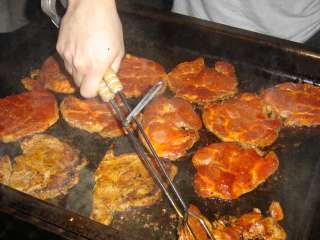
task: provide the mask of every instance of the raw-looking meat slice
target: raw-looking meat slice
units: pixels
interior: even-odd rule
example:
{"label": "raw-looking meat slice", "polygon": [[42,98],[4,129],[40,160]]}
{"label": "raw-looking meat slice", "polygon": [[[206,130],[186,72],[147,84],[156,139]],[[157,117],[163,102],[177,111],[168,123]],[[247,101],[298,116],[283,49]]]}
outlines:
{"label": "raw-looking meat slice", "polygon": [[158,155],[161,157],[167,158],[171,160],[175,160],[185,155],[188,149],[190,149],[199,138],[198,130],[203,126],[200,118],[193,109],[192,105],[188,102],[180,98],[174,98],[158,97],[151,102],[145,109],[143,116],[142,123],[144,130],[149,138]]}
{"label": "raw-looking meat slice", "polygon": [[115,137],[120,136],[124,134],[121,125],[116,118],[110,106],[106,103],[101,102],[97,99],[80,99],[72,96],[65,97],[60,106],[60,110],[64,119],[70,126],[82,129],[92,133],[99,133],[103,137]]}
{"label": "raw-looking meat slice", "polygon": [[237,92],[237,79],[233,65],[225,61],[217,61],[214,66],[210,68],[206,66],[202,57],[201,57],[191,61],[178,64],[168,75],[168,83],[171,90],[176,93],[176,96],[181,97],[193,103],[204,104],[228,98],[234,96]]}
{"label": "raw-looking meat slice", "polygon": [[227,200],[235,199],[248,192],[252,191],[269,177],[278,169],[279,163],[278,159],[275,153],[271,151],[264,156],[260,156],[255,149],[251,148],[246,149],[235,143],[214,143],[200,149],[195,153],[192,159],[193,164],[197,170],[194,180],[194,187],[197,194],[204,198],[219,198]]}
{"label": "raw-looking meat slice", "polygon": [[206,128],[222,140],[228,142],[238,142],[245,146],[265,147],[273,143],[277,139],[281,126],[281,121],[270,106],[264,103],[262,99],[255,94],[251,93],[244,93],[233,99],[227,100],[221,103],[212,103],[205,107],[203,114],[203,121]]}
{"label": "raw-looking meat slice", "polygon": [[163,80],[165,84],[161,90],[160,90],[159,94],[165,90],[167,83],[167,75],[164,68],[158,63],[152,60],[131,55],[127,54],[121,63],[120,68],[117,74],[124,87],[123,92],[127,97],[138,97],[147,93],[148,90],[159,81]]}
{"label": "raw-looking meat slice", "polygon": [[7,142],[15,141],[25,136],[45,131],[57,121],[59,117],[57,103],[54,95],[47,91],[32,91],[14,95],[13,95],[0,99],[0,140]]}
{"label": "raw-looking meat slice", "polygon": [[320,125],[320,88],[309,84],[298,84],[290,82],[286,82],[264,90],[262,93],[262,98],[275,109],[275,110],[284,120],[284,126],[315,126]]}

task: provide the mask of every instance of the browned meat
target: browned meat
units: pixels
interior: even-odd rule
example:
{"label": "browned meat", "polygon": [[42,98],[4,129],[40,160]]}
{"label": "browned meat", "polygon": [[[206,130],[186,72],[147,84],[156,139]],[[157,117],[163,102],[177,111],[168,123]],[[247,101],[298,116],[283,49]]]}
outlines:
{"label": "browned meat", "polygon": [[33,69],[30,74],[30,76],[23,78],[21,81],[23,85],[27,90],[32,91],[41,91],[45,90],[44,83],[43,85],[40,79],[40,69]]}
{"label": "browned meat", "polygon": [[53,198],[62,194],[66,194],[69,189],[78,183],[80,175],[80,170],[86,165],[86,161],[84,158],[80,158],[78,151],[74,149],[69,145],[52,136],[42,134],[39,134],[24,140],[21,144],[23,154],[15,158],[15,165],[12,172],[9,185],[11,187],[40,199],[46,199]]}
{"label": "browned meat", "polygon": [[[93,208],[91,218],[106,225],[110,224],[113,218],[114,212],[122,212],[128,210],[133,207],[140,207],[149,206],[157,202],[161,198],[161,193],[159,189],[155,184],[153,179],[150,175],[137,155],[133,153],[129,154],[124,154],[116,157],[111,149],[106,154],[100,163],[95,173],[95,185],[93,195]],[[169,162],[165,165],[173,179],[177,172],[177,168]]]}
{"label": "browned meat", "polygon": [[[207,220],[195,206],[190,205],[189,210],[197,214],[202,216],[205,220],[212,234],[216,240],[275,240],[286,240],[286,234],[283,228],[279,224],[275,218],[269,217],[263,217],[260,210],[255,208],[252,211],[241,216],[239,218],[231,216],[222,218],[215,221],[211,223]],[[201,228],[200,224],[191,217],[190,217],[188,221],[194,233],[198,240],[209,240],[204,230]],[[179,240],[196,240],[189,231],[185,228],[181,228],[179,232]]]}
{"label": "browned meat", "polygon": [[[209,239],[205,231],[202,227],[198,220],[190,215],[189,216],[188,223],[191,228],[190,230],[189,228],[180,226],[179,229],[179,240],[209,240]],[[212,225],[207,218],[202,215],[199,209],[195,206],[191,204],[189,207],[189,212],[193,212],[192,213],[202,217],[210,231],[212,232]],[[197,237],[196,239],[193,237],[192,232]],[[191,233],[190,231],[191,229],[192,231]]]}
{"label": "browned meat", "polygon": [[62,60],[59,56],[55,55],[48,57],[42,65],[41,68],[40,75],[40,79],[45,88],[59,93],[71,93],[75,92],[75,88],[72,83],[72,79],[71,75],[68,74],[64,67],[64,64]]}
{"label": "browned meat", "polygon": [[269,208],[269,212],[271,217],[278,221],[279,221],[283,220],[284,216],[284,215],[283,211],[279,202],[275,201],[274,201],[270,204]]}
{"label": "browned meat", "polygon": [[60,106],[60,108],[62,115],[65,120],[70,126],[82,129],[92,133],[97,132],[103,137],[115,137],[123,135],[124,133],[120,124],[115,117],[110,106],[106,103],[101,102],[96,99],[80,99],[72,96],[65,97]]}
{"label": "browned meat", "polygon": [[9,156],[5,155],[4,156],[0,156],[0,183],[7,185],[9,184],[9,180],[11,175],[12,168],[11,163]]}
{"label": "browned meat", "polygon": [[[145,94],[149,89],[151,87],[161,80],[164,80],[165,84],[167,81],[167,75],[163,67],[158,63],[154,61],[147,59],[127,54],[121,63],[120,68],[118,72],[118,76],[122,83],[124,88],[123,93],[128,97],[138,97]],[[161,92],[160,93],[164,91],[166,87],[166,83]]]}
{"label": "browned meat", "polygon": [[272,106],[275,110],[284,120],[284,125],[289,126],[316,126],[320,124],[320,88],[309,84],[297,84],[290,82],[286,82],[267,89],[262,92],[262,96],[265,101]]}
{"label": "browned meat", "polygon": [[219,61],[215,63],[214,67],[210,68],[206,66],[202,57],[201,57],[191,61],[178,64],[169,74],[169,78],[168,83],[171,90],[176,93],[176,95],[194,103],[203,104],[231,97],[237,93],[237,80],[234,67],[231,64],[224,61]]}
{"label": "browned meat", "polygon": [[15,141],[25,136],[45,131],[47,129],[57,121],[59,117],[57,103],[55,97],[50,93],[46,91],[32,91],[10,96],[0,99],[0,140],[7,142]]}
{"label": "browned meat", "polygon": [[273,143],[278,136],[281,126],[281,122],[269,106],[264,103],[258,96],[252,93],[244,93],[236,98],[220,103],[209,104],[204,110],[203,117],[204,124],[208,130],[212,132],[223,141],[230,142],[236,141],[245,146],[265,147]]}
{"label": "browned meat", "polygon": [[40,69],[36,69],[32,71],[30,77],[25,77],[27,78],[22,79],[22,83],[27,90],[40,90],[47,89],[53,91],[53,92],[70,94],[75,92],[75,88],[73,84],[72,76],[65,70],[63,61],[57,54],[50,56],[45,60]]}
{"label": "browned meat", "polygon": [[277,156],[274,152],[269,152],[266,156],[262,157],[253,149],[246,149],[241,147],[235,143],[214,143],[198,150],[193,156],[192,161],[197,170],[194,180],[194,188],[198,195],[205,198],[235,199],[242,195],[255,189],[258,185],[262,183],[277,170],[279,163]]}
{"label": "browned meat", "polygon": [[245,240],[259,239],[268,240],[286,240],[286,233],[282,227],[278,224],[277,220],[271,217],[263,217],[259,209],[255,209],[250,213],[244,214],[232,224],[232,227],[240,230],[242,235],[242,239]]}
{"label": "browned meat", "polygon": [[146,107],[143,116],[142,124],[144,129],[157,153],[161,157],[167,158],[171,160],[175,160],[185,155],[187,150],[190,149],[199,138],[198,130],[202,127],[201,119],[199,117],[194,111],[191,104],[184,100],[179,98],[173,98],[169,99],[165,97],[158,97]]}

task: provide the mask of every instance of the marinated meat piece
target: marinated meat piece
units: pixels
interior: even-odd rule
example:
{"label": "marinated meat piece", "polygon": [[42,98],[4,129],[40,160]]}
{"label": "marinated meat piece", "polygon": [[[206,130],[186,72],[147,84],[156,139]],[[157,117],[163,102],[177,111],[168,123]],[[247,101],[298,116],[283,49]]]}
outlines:
{"label": "marinated meat piece", "polygon": [[122,83],[124,88],[123,93],[128,97],[138,97],[147,93],[148,90],[160,80],[164,80],[165,84],[164,88],[158,93],[161,93],[166,89],[167,75],[163,67],[158,63],[154,61],[147,59],[127,54],[121,63],[120,68],[118,72],[118,76]]}
{"label": "marinated meat piece", "polygon": [[32,91],[10,96],[0,99],[0,140],[7,142],[11,142],[28,135],[45,131],[57,121],[59,117],[57,103],[55,97],[50,93],[46,91]]}
{"label": "marinated meat piece", "polygon": [[[190,215],[189,216],[188,223],[191,228],[190,230],[186,227],[179,226],[179,240],[205,240],[209,240],[205,231],[200,223],[197,219]],[[191,204],[189,207],[189,212],[202,217],[210,231],[212,232],[212,226],[208,219],[202,215],[200,211],[196,206]],[[193,238],[192,232],[197,238],[198,239]],[[191,233],[190,231],[191,229],[192,231]]]}
{"label": "marinated meat piece", "polygon": [[245,149],[235,143],[214,143],[198,150],[193,156],[192,161],[197,170],[194,180],[194,187],[197,194],[204,198],[219,198],[227,200],[231,199],[235,199],[242,195],[255,189],[258,185],[262,183],[277,170],[279,163],[277,156],[274,152],[270,152],[263,157],[258,154],[255,149]]}
{"label": "marinated meat piece", "polygon": [[284,216],[284,215],[283,211],[279,202],[275,201],[273,201],[270,206],[269,209],[270,216],[278,221],[283,220]]}
{"label": "marinated meat piece", "polygon": [[66,194],[68,190],[78,183],[80,175],[80,171],[87,163],[85,159],[80,157],[78,151],[74,149],[69,145],[52,136],[40,134],[24,140],[21,144],[21,147],[23,154],[15,158],[15,165],[12,172],[9,185],[11,187],[40,199],[46,199],[53,198],[62,194]]}
{"label": "marinated meat piece", "polygon": [[[93,193],[93,208],[91,218],[104,224],[109,225],[113,218],[113,214],[116,212],[122,212],[128,210],[133,207],[142,207],[149,206],[155,203],[160,199],[161,195],[160,189],[155,184],[153,179],[137,155],[133,153],[129,154],[124,154],[119,156],[115,156],[112,150],[107,152],[103,159],[100,163],[95,173],[95,185]],[[169,162],[166,162],[166,166],[169,173],[172,178],[173,179],[177,172],[177,168]]]}
{"label": "marinated meat piece", "polygon": [[278,136],[281,126],[281,121],[274,113],[271,107],[264,103],[263,100],[253,93],[244,93],[236,98],[220,103],[213,103],[206,106],[203,115],[204,124],[208,130],[212,132],[223,141],[230,142],[234,141],[246,146],[264,147],[273,143]]}
{"label": "marinated meat piece", "polygon": [[11,175],[12,168],[11,163],[9,156],[5,155],[4,156],[0,156],[0,183],[7,185],[9,184],[9,180]]}
{"label": "marinated meat piece", "polygon": [[64,64],[61,58],[56,55],[55,55],[48,57],[42,65],[41,68],[40,75],[40,79],[43,83],[45,88],[60,93],[74,93],[75,91],[75,87],[70,83],[73,81],[71,76],[66,70],[64,67]]}
{"label": "marinated meat piece", "polygon": [[277,221],[271,217],[267,217],[263,218],[259,209],[254,209],[251,213],[245,214],[235,221],[232,225],[233,228],[238,229],[242,232],[242,239],[245,240],[259,239],[268,240],[282,240],[286,239],[286,234],[283,228],[279,225]]}
{"label": "marinated meat piece", "polygon": [[151,102],[145,109],[143,116],[142,123],[144,130],[149,138],[158,155],[161,157],[167,158],[171,160],[175,160],[185,155],[187,150],[190,149],[199,138],[198,130],[202,127],[201,119],[199,117],[194,111],[191,104],[184,100],[179,98],[173,98],[169,99],[165,97],[158,97]]}
{"label": "marinated meat piece", "polygon": [[262,96],[265,101],[272,106],[275,110],[284,120],[284,126],[316,126],[320,124],[320,88],[309,84],[297,84],[290,82],[286,82],[267,89],[262,92]]}
{"label": "marinated meat piece", "polygon": [[120,124],[115,117],[112,110],[110,106],[96,99],[80,99],[72,96],[65,97],[60,106],[60,108],[62,115],[65,120],[70,126],[82,129],[92,133],[99,133],[103,137],[115,137],[123,135],[124,133]]}
{"label": "marinated meat piece", "polygon": [[27,90],[40,90],[47,89],[53,91],[53,92],[70,94],[75,92],[75,88],[73,84],[72,76],[65,70],[63,61],[59,56],[55,54],[56,55],[50,56],[46,59],[42,65],[40,70],[34,70],[31,74],[31,76],[26,78],[22,79],[22,83]]}
{"label": "marinated meat piece", "polygon": [[237,92],[237,79],[233,65],[224,61],[217,61],[214,66],[215,67],[210,68],[206,66],[202,57],[200,57],[193,61],[180,63],[168,74],[169,78],[168,83],[171,90],[176,93],[176,95],[194,103],[203,104],[228,98],[235,95]]}
{"label": "marinated meat piece", "polygon": [[[207,220],[195,206],[190,205],[189,210],[202,216],[205,220],[212,234],[216,240],[275,240],[286,240],[286,234],[283,228],[279,224],[276,219],[274,219],[271,217],[263,217],[260,210],[255,208],[251,212],[244,214],[238,218],[233,216],[223,217],[211,223]],[[198,240],[209,240],[205,232],[201,227],[200,224],[191,217],[190,216],[188,221],[192,229]],[[179,231],[179,240],[196,240],[189,231],[185,228],[181,228]]]}
{"label": "marinated meat piece", "polygon": [[35,69],[33,70],[32,70],[29,77],[26,77],[21,80],[22,83],[25,88],[30,91],[42,91],[46,89],[40,80],[40,69]]}

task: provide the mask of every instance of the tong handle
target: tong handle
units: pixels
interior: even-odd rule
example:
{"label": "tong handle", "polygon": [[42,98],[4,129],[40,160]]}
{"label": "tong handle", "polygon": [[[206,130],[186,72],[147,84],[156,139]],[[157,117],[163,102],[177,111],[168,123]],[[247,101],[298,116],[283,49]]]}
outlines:
{"label": "tong handle", "polygon": [[114,98],[115,96],[116,95],[112,93],[106,83],[102,80],[100,83],[98,91],[98,93],[101,98],[104,102],[108,102]]}
{"label": "tong handle", "polygon": [[104,74],[103,78],[100,83],[99,87],[98,92],[100,96],[104,102],[108,102],[115,97],[115,94],[121,91],[122,91],[123,87],[119,79],[115,73],[111,68],[108,68]]}
{"label": "tong handle", "polygon": [[123,87],[121,82],[114,71],[110,68],[108,68],[104,74],[103,79],[103,80],[109,88],[110,91],[114,94],[118,93],[118,92],[122,91]]}

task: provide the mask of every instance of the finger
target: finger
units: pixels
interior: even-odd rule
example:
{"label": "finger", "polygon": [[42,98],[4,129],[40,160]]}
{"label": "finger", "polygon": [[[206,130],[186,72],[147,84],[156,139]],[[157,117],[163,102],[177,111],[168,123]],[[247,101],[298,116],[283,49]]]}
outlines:
{"label": "finger", "polygon": [[64,61],[64,64],[65,68],[70,75],[73,75],[73,69],[71,64],[67,64],[69,63],[66,61]]}
{"label": "finger", "polygon": [[75,83],[78,87],[80,87],[85,77],[85,76],[78,71],[76,71],[73,67],[73,79]]}
{"label": "finger", "polygon": [[118,71],[120,67],[123,56],[122,54],[121,54],[117,56],[114,60],[111,66],[111,67],[114,72],[118,72]]}
{"label": "finger", "polygon": [[101,71],[95,71],[90,73],[92,74],[87,74],[82,80],[80,88],[80,93],[83,97],[88,98],[94,97],[97,96],[98,92],[98,88],[103,76],[103,70]]}

